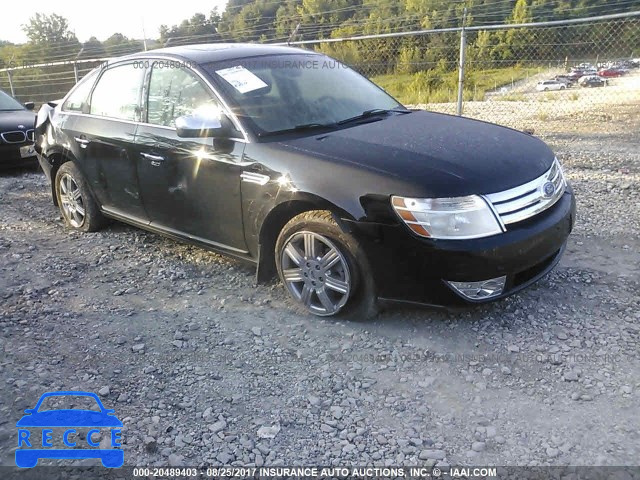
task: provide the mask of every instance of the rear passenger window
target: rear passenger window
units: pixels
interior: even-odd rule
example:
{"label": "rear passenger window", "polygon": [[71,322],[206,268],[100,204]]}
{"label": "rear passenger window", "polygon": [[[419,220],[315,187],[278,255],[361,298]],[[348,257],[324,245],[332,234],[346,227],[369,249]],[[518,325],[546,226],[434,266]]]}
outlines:
{"label": "rear passenger window", "polygon": [[134,121],[139,121],[139,97],[145,69],[135,67],[134,64],[126,64],[108,69],[100,78],[97,85],[92,94],[90,113],[96,115],[119,119]]}
{"label": "rear passenger window", "polygon": [[85,113],[89,113],[88,98],[100,70],[96,69],[86,75],[74,88],[72,92],[62,106],[63,111],[69,111]]}
{"label": "rear passenger window", "polygon": [[171,127],[175,127],[175,119],[180,116],[191,114],[195,109],[207,105],[214,105],[219,107],[219,103],[196,76],[185,68],[162,68],[163,63],[155,63],[152,69],[148,93],[147,122],[151,124]]}

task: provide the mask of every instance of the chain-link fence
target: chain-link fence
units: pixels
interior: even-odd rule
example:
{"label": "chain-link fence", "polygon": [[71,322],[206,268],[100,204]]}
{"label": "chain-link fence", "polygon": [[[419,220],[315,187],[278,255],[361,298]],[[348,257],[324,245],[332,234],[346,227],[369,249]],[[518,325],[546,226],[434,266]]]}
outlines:
{"label": "chain-link fence", "polygon": [[[577,121],[582,119],[601,120],[621,109],[640,114],[640,15],[632,15],[521,25],[457,29],[296,43],[331,55],[356,68],[405,104],[436,111],[454,114],[461,110],[463,115],[521,128],[552,128],[559,123]],[[457,99],[462,84],[461,105]]]}
{"label": "chain-link fence", "polygon": [[[353,67],[387,90],[404,104],[452,114],[461,111],[464,115],[521,128],[566,128],[568,122],[601,120],[622,110],[638,113],[640,99],[640,12],[584,19],[515,25],[457,28],[289,43],[326,53]],[[19,100],[39,103],[60,98],[87,72],[106,59],[76,61],[73,57],[60,59],[49,65],[18,65],[0,69],[0,88],[13,92]]]}

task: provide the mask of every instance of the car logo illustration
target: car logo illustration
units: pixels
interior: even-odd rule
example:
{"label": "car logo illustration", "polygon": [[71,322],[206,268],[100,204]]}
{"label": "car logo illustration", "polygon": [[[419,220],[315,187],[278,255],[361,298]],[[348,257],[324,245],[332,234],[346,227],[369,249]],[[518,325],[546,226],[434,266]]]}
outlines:
{"label": "car logo illustration", "polygon": [[17,126],[19,129],[24,129],[25,127],[25,126],[21,124]]}
{"label": "car logo illustration", "polygon": [[547,182],[543,184],[542,189],[542,194],[544,198],[548,198],[552,197],[555,192],[555,185],[551,182]]}
{"label": "car logo illustration", "polygon": [[[39,459],[76,459],[99,458],[105,468],[120,468],[124,462],[124,453],[120,444],[122,423],[114,414],[114,410],[105,408],[95,393],[79,391],[44,392],[34,408],[25,410],[26,415],[17,422],[18,432],[18,448],[15,452],[15,461],[17,466],[23,468],[35,467]],[[47,399],[59,401],[59,397],[69,397],[89,402],[93,407],[93,399],[99,410],[94,410],[73,408],[65,409],[47,409],[41,406]],[[97,438],[106,429],[110,430],[110,448],[105,448]],[[66,448],[54,448],[53,442],[61,440]],[[56,431],[64,429],[64,433],[54,440],[54,427]],[[85,436],[81,435],[78,429],[87,431]]]}

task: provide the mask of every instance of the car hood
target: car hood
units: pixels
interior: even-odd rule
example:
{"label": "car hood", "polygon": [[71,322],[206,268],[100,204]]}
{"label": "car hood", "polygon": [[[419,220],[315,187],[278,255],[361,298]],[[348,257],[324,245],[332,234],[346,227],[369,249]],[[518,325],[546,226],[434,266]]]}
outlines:
{"label": "car hood", "polygon": [[461,117],[422,111],[408,114],[394,115],[383,120],[364,124],[324,134],[279,142],[282,146],[342,163],[349,163],[415,185],[417,189],[430,196],[457,196],[498,192],[518,186],[540,176],[551,167],[555,155],[544,142],[532,136],[515,130],[484,122]]}
{"label": "car hood", "polygon": [[[34,112],[23,110],[19,110],[17,111],[0,111],[0,132],[20,130],[28,130],[34,128],[36,116]],[[19,129],[17,125],[23,125],[24,129]]]}
{"label": "car hood", "polygon": [[104,414],[97,411],[68,409],[69,410],[51,410],[23,416],[17,423],[17,427],[121,427],[122,423],[116,416]]}

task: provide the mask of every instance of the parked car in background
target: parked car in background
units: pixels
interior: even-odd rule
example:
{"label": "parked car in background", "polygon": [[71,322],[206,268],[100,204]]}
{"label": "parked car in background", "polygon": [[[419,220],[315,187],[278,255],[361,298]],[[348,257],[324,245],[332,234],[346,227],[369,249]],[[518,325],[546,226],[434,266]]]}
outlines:
{"label": "parked car in background", "polygon": [[597,75],[588,75],[590,76],[585,76],[580,79],[577,83],[582,87],[588,88],[595,87],[602,87],[607,84],[607,80]]}
{"label": "parked car in background", "polygon": [[556,80],[547,80],[539,82],[536,86],[536,90],[541,91],[563,90],[567,88],[567,84],[564,82]]}
{"label": "parked car in background", "polygon": [[619,77],[624,75],[629,72],[628,71],[621,68],[606,68],[598,71],[598,76],[602,77],[611,78]]}
{"label": "parked car in background", "polygon": [[583,75],[581,71],[571,71],[570,73],[566,74],[566,77],[571,81],[575,83],[576,82],[580,79]]}
{"label": "parked car in background", "polygon": [[567,75],[558,75],[553,78],[553,80],[560,82],[562,82],[568,88],[572,87],[576,82],[576,80],[574,80]]}
{"label": "parked car in background", "polygon": [[34,104],[30,102],[23,105],[4,91],[0,90],[0,167],[12,167],[37,164],[37,157],[33,146],[35,121]]}
{"label": "parked car in background", "polygon": [[598,73],[595,69],[574,69],[576,68],[572,69],[570,73],[566,74],[566,77],[575,82],[577,81],[584,76],[595,75]]}
{"label": "parked car in background", "polygon": [[83,232],[98,230],[108,217],[254,263],[258,282],[279,276],[293,302],[314,315],[362,319],[373,316],[378,299],[427,304],[471,304],[500,299],[529,286],[553,269],[562,255],[575,218],[575,197],[554,154],[543,141],[525,133],[477,120],[431,112],[410,110],[354,70],[323,54],[284,46],[245,44],[216,44],[173,47],[123,57],[88,74],[56,108],[44,104],[38,115],[36,146],[41,164],[51,183],[51,194],[68,228]]}

